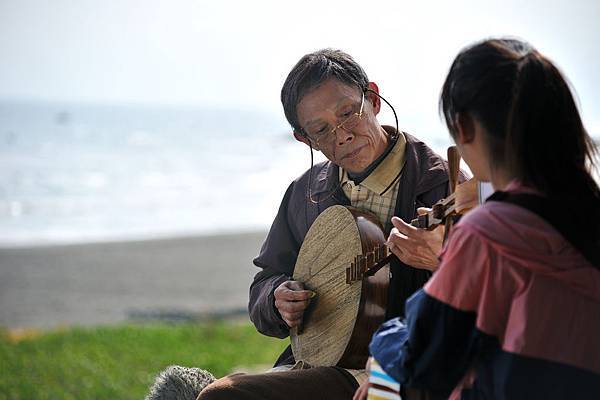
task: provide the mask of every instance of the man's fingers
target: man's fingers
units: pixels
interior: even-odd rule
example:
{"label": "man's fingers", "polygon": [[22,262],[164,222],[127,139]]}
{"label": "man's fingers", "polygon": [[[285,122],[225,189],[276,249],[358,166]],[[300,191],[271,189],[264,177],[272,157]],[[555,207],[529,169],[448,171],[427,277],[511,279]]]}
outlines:
{"label": "man's fingers", "polygon": [[402,233],[406,235],[408,235],[412,232],[417,231],[417,228],[411,225],[406,223],[401,219],[397,217],[393,217],[391,221],[395,228],[396,228]]}
{"label": "man's fingers", "polygon": [[308,307],[309,301],[294,301],[276,300],[275,305],[280,313],[295,313],[302,312]]}
{"label": "man's fingers", "polygon": [[276,299],[291,301],[302,301],[307,300],[315,296],[316,294],[315,292],[308,290],[304,290],[304,287],[302,283],[297,281],[287,281],[283,283],[275,290],[274,295]]}
{"label": "man's fingers", "polygon": [[302,321],[305,309],[309,306],[309,300],[297,301],[275,300],[275,305],[279,312],[282,318],[289,327],[293,327],[299,325]]}
{"label": "man's fingers", "polygon": [[316,293],[312,291],[303,289],[304,285],[300,282],[290,280],[283,283],[274,291],[275,305],[281,316],[288,326],[292,327],[300,324],[305,310],[308,306],[310,302],[310,298],[314,297]]}
{"label": "man's fingers", "polygon": [[304,290],[304,286],[301,282],[297,281],[290,280],[285,282],[285,286],[290,289],[295,291],[299,291]]}
{"label": "man's fingers", "polygon": [[410,238],[402,233],[400,233],[398,229],[394,228],[391,231],[387,241],[386,240],[386,245],[391,248],[394,247],[402,247],[407,245],[410,240]]}
{"label": "man's fingers", "polygon": [[288,312],[280,310],[280,313],[283,319],[290,328],[301,324],[303,319],[304,311],[305,310],[303,310],[296,312]]}
{"label": "man's fingers", "polygon": [[290,328],[300,325],[302,321],[302,318],[292,319],[288,319],[284,317],[284,321]]}
{"label": "man's fingers", "polygon": [[278,295],[277,297],[283,300],[294,301],[304,301],[314,297],[316,294],[315,292],[308,290],[301,290],[297,291],[287,290],[282,290],[279,297]]}
{"label": "man's fingers", "polygon": [[420,208],[417,208],[417,213],[418,215],[422,215],[426,214],[432,210],[431,208],[422,207],[418,207]]}
{"label": "man's fingers", "polygon": [[303,318],[303,312],[294,312],[290,313],[284,312],[285,313],[281,313],[282,317],[285,320],[293,321],[300,320]]}

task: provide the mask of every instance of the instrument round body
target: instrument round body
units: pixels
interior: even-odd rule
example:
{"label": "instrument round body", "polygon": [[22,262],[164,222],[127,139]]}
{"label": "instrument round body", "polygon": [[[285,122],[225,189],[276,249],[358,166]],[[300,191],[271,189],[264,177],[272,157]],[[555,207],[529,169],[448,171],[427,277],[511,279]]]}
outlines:
{"label": "instrument round body", "polygon": [[359,369],[364,368],[368,355],[368,345],[372,335],[385,318],[389,280],[389,266],[385,266],[372,276],[346,283],[346,269],[354,262],[357,255],[366,255],[371,252],[378,246],[384,246],[385,237],[376,215],[350,207],[340,206],[331,206],[318,216],[310,228],[302,244],[295,267],[293,279],[302,282],[306,288],[317,292],[304,316],[303,324],[300,329],[293,328],[290,333],[292,350],[296,361],[302,360],[313,366],[338,366],[346,368]]}

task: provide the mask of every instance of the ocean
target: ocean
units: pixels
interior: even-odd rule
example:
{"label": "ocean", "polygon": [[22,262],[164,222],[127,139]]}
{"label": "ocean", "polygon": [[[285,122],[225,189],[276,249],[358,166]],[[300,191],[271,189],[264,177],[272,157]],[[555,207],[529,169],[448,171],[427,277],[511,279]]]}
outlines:
{"label": "ocean", "polygon": [[[309,149],[295,140],[283,116],[258,111],[175,107],[9,102],[0,102],[0,247],[6,247],[131,240],[267,230],[276,214],[281,199],[290,182],[310,166]],[[421,132],[417,135],[442,155],[450,142],[447,133],[428,134]],[[315,153],[315,163],[324,159],[320,153]],[[404,119],[403,127],[412,123]]]}
{"label": "ocean", "polygon": [[48,103],[2,102],[0,106],[0,247],[129,240],[189,235],[242,232],[268,229],[289,182],[310,166],[309,149],[295,141],[284,118],[258,111],[148,106],[122,106]]}

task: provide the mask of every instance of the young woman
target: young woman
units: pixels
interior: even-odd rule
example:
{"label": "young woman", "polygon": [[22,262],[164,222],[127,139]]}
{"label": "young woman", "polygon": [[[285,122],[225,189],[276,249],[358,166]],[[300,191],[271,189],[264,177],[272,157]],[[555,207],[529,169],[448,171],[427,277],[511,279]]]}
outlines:
{"label": "young woman", "polygon": [[[491,181],[497,192],[484,204],[465,215],[455,227],[442,253],[440,267],[424,288],[407,300],[407,321],[391,320],[384,324],[374,336],[369,350],[384,371],[405,387],[425,389],[435,397],[473,399],[600,399],[600,190],[591,173],[596,148],[585,130],[568,84],[556,67],[533,47],[517,39],[484,40],[463,50],[454,61],[442,89],[440,108],[461,155],[479,181]],[[362,386],[354,398],[363,398],[367,392]]]}

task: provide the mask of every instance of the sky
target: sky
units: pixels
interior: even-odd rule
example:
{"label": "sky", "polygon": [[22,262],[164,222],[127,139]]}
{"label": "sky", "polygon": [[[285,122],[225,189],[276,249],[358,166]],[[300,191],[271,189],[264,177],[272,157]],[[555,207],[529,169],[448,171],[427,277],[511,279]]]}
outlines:
{"label": "sky", "polygon": [[410,132],[444,132],[437,107],[440,88],[452,60],[462,47],[480,39],[496,36],[514,36],[526,39],[555,62],[567,76],[576,90],[585,124],[593,136],[600,137],[600,4],[597,0],[569,1],[536,0],[470,1],[283,1],[106,0],[102,1],[80,0],[0,0],[0,99],[106,103],[143,103],[257,110],[268,112],[284,121],[279,98],[280,88],[288,72],[303,54],[325,47],[339,48],[352,55],[379,86],[382,94],[397,108],[402,128]]}

